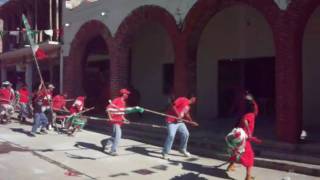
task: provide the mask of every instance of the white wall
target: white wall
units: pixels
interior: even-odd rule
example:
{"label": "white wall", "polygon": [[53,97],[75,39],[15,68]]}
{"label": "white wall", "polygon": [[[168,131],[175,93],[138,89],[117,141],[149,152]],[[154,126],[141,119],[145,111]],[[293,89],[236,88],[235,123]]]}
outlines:
{"label": "white wall", "polygon": [[320,55],[319,51],[320,39],[320,8],[318,8],[309,20],[309,21],[305,30],[303,42],[303,120],[305,126],[310,127],[316,124],[319,125],[320,123],[319,117],[320,107],[320,95],[319,97],[320,89],[320,70],[319,72],[320,65]]}
{"label": "white wall", "polygon": [[[172,14],[177,21],[181,18],[184,19],[187,13],[196,1],[197,0],[100,0],[91,3],[85,2],[79,6],[71,10],[64,8],[63,19],[63,24],[70,23],[70,27],[64,27],[64,56],[68,56],[70,48],[70,44],[72,41],[75,35],[83,24],[93,19],[100,20],[108,27],[112,35],[114,35],[122,21],[135,9],[141,6],[146,5],[156,5],[161,7],[165,9]],[[177,8],[181,9],[180,12],[181,13],[180,18],[177,12]],[[107,13],[105,16],[101,16],[100,13],[103,11]]]}
{"label": "white wall", "polygon": [[162,70],[163,64],[168,63],[174,63],[174,54],[172,44],[170,39],[166,31],[159,24],[147,24],[147,25],[138,31],[139,32],[135,37],[132,52],[131,81],[133,86],[140,92],[141,96],[140,102],[141,106],[150,108],[158,110],[163,110],[167,103],[167,95],[164,95],[162,91],[163,87],[162,76],[163,78]]}
{"label": "white wall", "polygon": [[245,6],[236,6],[224,10],[212,18],[203,31],[199,44],[197,60],[197,83],[198,105],[198,118],[205,120],[213,119],[217,116],[218,110],[218,103],[217,99],[218,93],[218,71],[217,62],[222,59],[243,58],[257,57],[270,56],[274,56],[274,47],[272,33],[265,19],[255,9]]}

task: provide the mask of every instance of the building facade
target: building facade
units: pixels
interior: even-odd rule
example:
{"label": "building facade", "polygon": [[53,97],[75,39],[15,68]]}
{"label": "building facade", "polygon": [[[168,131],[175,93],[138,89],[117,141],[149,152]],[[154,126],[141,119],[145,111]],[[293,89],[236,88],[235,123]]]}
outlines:
{"label": "building facade", "polygon": [[236,105],[241,93],[248,90],[255,95],[260,105],[262,120],[278,140],[294,143],[298,142],[301,129],[320,129],[320,122],[317,118],[320,107],[320,97],[316,95],[320,90],[320,86],[316,83],[320,76],[316,67],[320,67],[318,48],[319,32],[318,20],[320,16],[320,1],[316,0],[301,1],[279,0],[151,0],[92,0],[88,1],[70,0],[62,2],[63,44],[63,61],[62,66],[63,90],[72,95],[86,95],[90,103],[103,107],[108,99],[116,95],[119,88],[129,87],[135,91],[135,103],[147,107],[164,111],[170,97],[196,95],[198,99],[197,110],[197,118],[200,122],[217,121],[236,115],[240,108]]}
{"label": "building facade", "polygon": [[44,79],[46,82],[50,82],[59,88],[60,40],[61,39],[59,31],[61,25],[62,15],[61,17],[62,5],[62,0],[45,0],[41,1],[37,0],[12,0],[8,1],[0,7],[0,16],[3,25],[1,29],[2,51],[0,56],[1,68],[1,81],[8,80],[15,85],[19,82],[26,82],[31,90],[35,89],[39,84],[40,80],[34,63],[33,56],[22,19],[23,13],[27,18],[31,27],[35,43],[39,45],[40,48],[44,50],[47,56],[44,60],[39,61],[40,68]]}

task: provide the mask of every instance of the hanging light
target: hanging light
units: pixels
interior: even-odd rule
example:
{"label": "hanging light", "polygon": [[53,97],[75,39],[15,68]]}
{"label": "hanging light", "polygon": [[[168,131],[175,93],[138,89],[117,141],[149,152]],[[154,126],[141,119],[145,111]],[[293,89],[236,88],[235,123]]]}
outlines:
{"label": "hanging light", "polygon": [[107,13],[104,11],[103,10],[100,14],[101,16],[105,16]]}
{"label": "hanging light", "polygon": [[71,24],[67,22],[66,24],[65,22],[65,27],[69,27],[70,25]]}

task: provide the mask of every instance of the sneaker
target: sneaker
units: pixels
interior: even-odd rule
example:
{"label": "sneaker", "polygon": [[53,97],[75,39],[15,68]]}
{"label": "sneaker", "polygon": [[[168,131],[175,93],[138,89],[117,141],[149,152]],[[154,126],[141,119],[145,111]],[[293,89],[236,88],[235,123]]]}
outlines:
{"label": "sneaker", "polygon": [[163,152],[162,153],[162,157],[163,159],[167,159],[167,154]]}
{"label": "sneaker", "polygon": [[109,155],[114,156],[118,156],[119,154],[117,152],[113,151],[109,153],[111,154]]}
{"label": "sneaker", "polygon": [[28,136],[32,137],[36,137],[35,133],[31,132],[29,132]]}
{"label": "sneaker", "polygon": [[46,130],[42,129],[40,130],[40,134],[48,134],[48,132]]}
{"label": "sneaker", "polygon": [[191,155],[188,151],[184,150],[182,150],[178,151],[186,157],[191,157]]}
{"label": "sneaker", "polygon": [[48,130],[51,131],[53,129],[51,124],[48,125]]}

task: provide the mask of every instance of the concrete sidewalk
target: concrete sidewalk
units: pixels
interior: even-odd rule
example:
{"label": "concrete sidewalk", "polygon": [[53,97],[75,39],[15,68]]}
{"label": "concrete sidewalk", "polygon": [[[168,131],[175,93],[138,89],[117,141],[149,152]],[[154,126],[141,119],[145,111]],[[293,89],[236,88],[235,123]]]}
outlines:
{"label": "concrete sidewalk", "polygon": [[[244,179],[245,173],[244,168],[239,165],[236,172],[228,173],[225,172],[226,165],[223,161],[194,155],[192,158],[186,158],[174,150],[170,156],[168,161],[161,158],[161,147],[151,145],[141,142],[128,139],[122,139],[119,151],[120,156],[111,156],[106,153],[100,151],[100,140],[109,137],[108,135],[87,131],[78,132],[75,137],[71,137],[54,132],[50,132],[46,135],[39,135],[36,137],[30,137],[26,134],[32,127],[15,123],[6,125],[0,125],[0,180],[15,180],[34,179],[32,180],[58,179],[62,180],[67,179],[127,179],[171,179],[175,180],[180,179]],[[286,178],[311,180],[316,179],[314,176],[301,175],[294,172],[287,172],[255,167],[253,173],[256,178],[260,180],[281,179]],[[128,134],[125,130],[123,134]]]}

